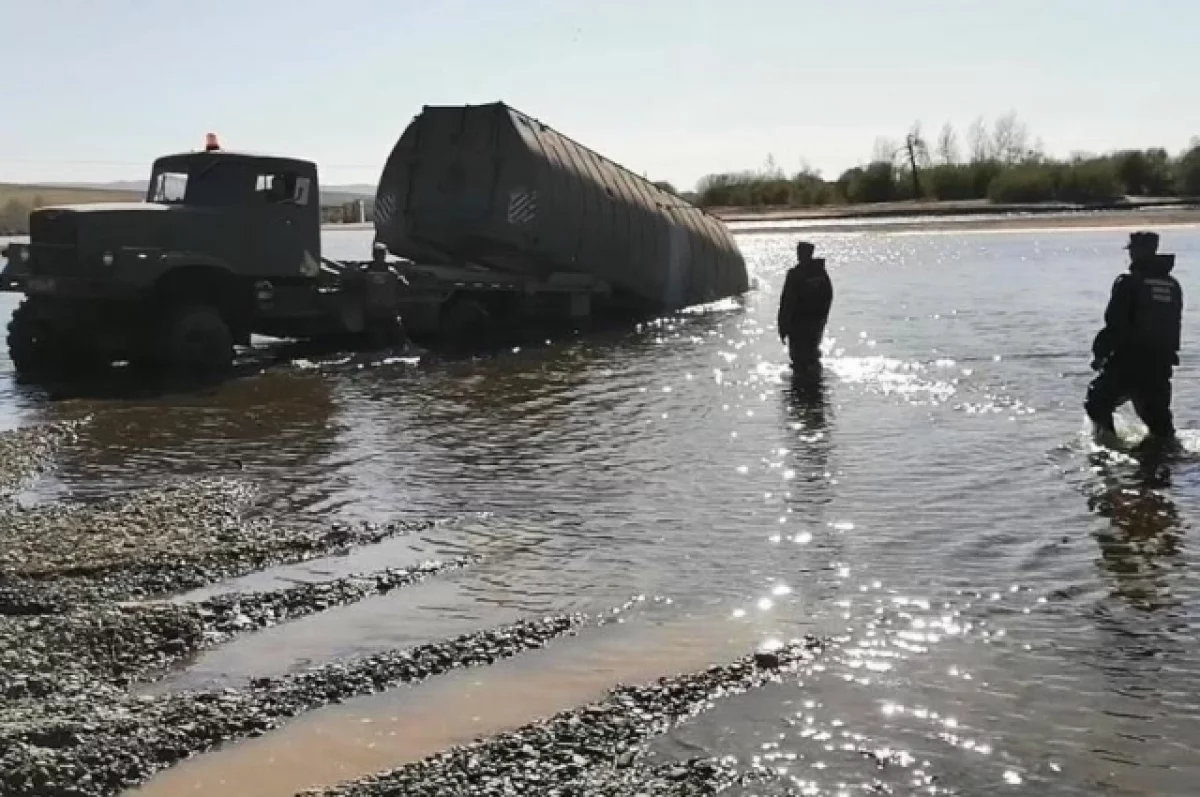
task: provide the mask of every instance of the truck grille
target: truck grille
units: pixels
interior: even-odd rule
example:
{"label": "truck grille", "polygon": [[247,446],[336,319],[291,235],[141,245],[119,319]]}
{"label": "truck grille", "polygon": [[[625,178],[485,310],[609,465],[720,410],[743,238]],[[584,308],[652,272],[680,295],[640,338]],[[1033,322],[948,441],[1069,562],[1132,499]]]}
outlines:
{"label": "truck grille", "polygon": [[42,210],[31,213],[30,220],[31,259],[30,272],[36,274],[70,273],[77,270],[78,223],[74,213],[51,210]]}
{"label": "truck grille", "polygon": [[78,244],[78,227],[76,219],[72,213],[50,210],[32,212],[30,219],[30,241],[35,244],[55,244],[73,247]]}
{"label": "truck grille", "polygon": [[75,246],[51,244],[31,244],[30,272],[34,274],[57,274],[70,273],[77,270],[77,250]]}

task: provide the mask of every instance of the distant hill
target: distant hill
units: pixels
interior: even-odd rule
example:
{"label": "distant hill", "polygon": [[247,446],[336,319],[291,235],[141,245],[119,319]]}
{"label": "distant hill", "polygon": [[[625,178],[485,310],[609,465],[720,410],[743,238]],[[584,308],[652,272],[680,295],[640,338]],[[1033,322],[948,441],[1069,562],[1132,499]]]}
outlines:
{"label": "distant hill", "polygon": [[13,201],[24,204],[31,204],[35,202],[45,205],[83,203],[138,201],[144,196],[144,191],[115,188],[106,188],[52,184],[22,184],[0,183],[0,206]]}

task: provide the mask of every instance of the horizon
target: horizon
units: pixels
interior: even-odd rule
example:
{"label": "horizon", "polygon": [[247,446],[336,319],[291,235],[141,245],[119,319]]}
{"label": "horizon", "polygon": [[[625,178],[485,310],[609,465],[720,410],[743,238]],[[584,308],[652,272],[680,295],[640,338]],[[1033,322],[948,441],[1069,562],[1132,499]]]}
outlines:
{"label": "horizon", "polygon": [[[844,170],[870,161],[880,139],[900,140],[918,120],[931,147],[944,121],[953,122],[963,148],[971,121],[1015,112],[1049,156],[1162,147],[1175,156],[1200,132],[1200,109],[1184,102],[1200,60],[1187,38],[1200,24],[1200,8],[1179,0],[1146,0],[1135,16],[1121,0],[1061,0],[1052,7],[1030,0],[967,8],[950,0],[916,0],[900,10],[881,0],[848,0],[833,8],[801,0],[760,0],[752,12],[710,0],[648,4],[614,0],[603,15],[547,0],[515,0],[502,9],[453,0],[435,6],[364,0],[352,14],[311,0],[266,0],[247,9],[226,0],[211,0],[200,15],[181,6],[144,7],[133,0],[115,0],[101,7],[45,0],[9,12],[9,27],[30,32],[9,42],[10,61],[37,65],[37,78],[3,90],[11,122],[0,131],[0,182],[26,184],[134,182],[144,180],[157,154],[201,148],[205,133],[216,132],[224,145],[316,160],[326,185],[374,185],[399,135],[423,105],[506,102],[635,172],[688,192],[706,175],[761,170],[770,158],[789,176],[809,166],[831,181]],[[1168,20],[1156,32],[1154,59],[1125,57],[1129,24],[1138,20]]]}

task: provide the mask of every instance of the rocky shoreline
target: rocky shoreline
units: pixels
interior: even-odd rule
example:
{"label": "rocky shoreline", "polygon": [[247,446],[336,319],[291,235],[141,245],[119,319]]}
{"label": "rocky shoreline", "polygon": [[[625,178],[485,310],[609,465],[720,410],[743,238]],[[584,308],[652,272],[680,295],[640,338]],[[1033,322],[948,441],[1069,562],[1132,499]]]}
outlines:
{"label": "rocky shoreline", "polygon": [[226,642],[239,634],[255,631],[417,583],[439,573],[468,565],[472,560],[462,559],[449,562],[429,562],[409,568],[395,569],[262,593],[221,595],[193,603],[107,604],[65,614],[19,616],[0,619],[0,694],[12,698],[43,698],[59,690],[60,679],[72,673],[124,687],[149,678],[209,647]]}

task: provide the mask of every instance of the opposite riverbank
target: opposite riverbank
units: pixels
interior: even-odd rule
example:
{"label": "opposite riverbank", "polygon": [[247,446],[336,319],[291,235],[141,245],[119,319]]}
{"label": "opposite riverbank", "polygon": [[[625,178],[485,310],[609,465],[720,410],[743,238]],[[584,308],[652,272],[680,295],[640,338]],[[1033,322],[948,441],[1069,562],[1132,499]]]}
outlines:
{"label": "opposite riverbank", "polygon": [[716,214],[737,234],[760,234],[801,231],[814,233],[851,232],[961,232],[1106,229],[1111,230],[1200,225],[1200,206],[1162,206],[1131,209],[1025,210],[994,210],[979,213],[923,212],[916,210],[907,214],[855,213],[821,215],[804,212],[780,212]]}
{"label": "opposite riverbank", "polygon": [[[984,201],[960,202],[901,202],[819,208],[713,208],[706,211],[726,222],[736,234],[756,234],[786,232],[855,232],[1023,230],[1044,229],[1123,229],[1127,228],[1200,225],[1200,203],[1184,204],[1177,201],[1144,202],[1127,206],[1081,207],[1055,203],[1031,205],[998,205]],[[326,230],[371,230],[372,224],[324,224]]]}

